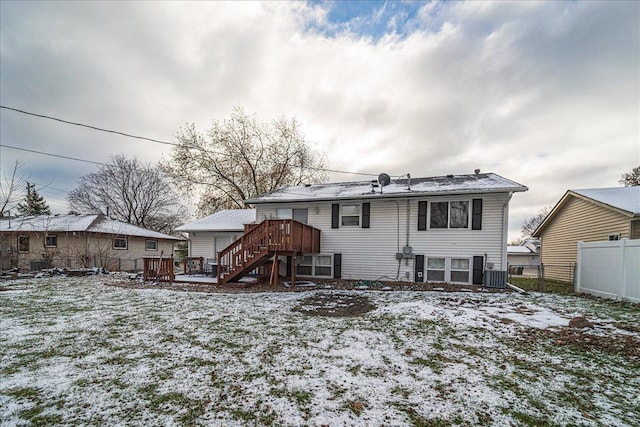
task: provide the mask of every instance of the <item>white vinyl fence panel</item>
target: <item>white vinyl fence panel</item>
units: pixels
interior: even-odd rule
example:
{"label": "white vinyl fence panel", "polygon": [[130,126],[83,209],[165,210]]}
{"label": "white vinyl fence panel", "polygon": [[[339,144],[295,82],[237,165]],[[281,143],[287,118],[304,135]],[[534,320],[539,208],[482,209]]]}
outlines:
{"label": "white vinyl fence panel", "polygon": [[622,239],[618,241],[584,242],[578,242],[578,255],[576,277],[576,292],[581,292],[607,298],[626,300],[634,302],[640,302],[640,240]]}

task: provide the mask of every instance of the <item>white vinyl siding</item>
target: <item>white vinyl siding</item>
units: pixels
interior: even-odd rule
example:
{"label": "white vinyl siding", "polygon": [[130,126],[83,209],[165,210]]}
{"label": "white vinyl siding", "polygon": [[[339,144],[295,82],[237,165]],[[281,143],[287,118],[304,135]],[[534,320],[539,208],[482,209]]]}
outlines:
{"label": "white vinyl siding", "polygon": [[[339,201],[340,204],[359,204],[370,201],[370,228],[351,227],[331,228],[332,204],[338,201],[261,204],[257,204],[257,221],[275,217],[277,208],[308,208],[310,225],[321,230],[321,252],[329,254],[342,254],[342,278],[349,279],[377,280],[381,278],[385,280],[408,280],[414,281],[415,259],[400,260],[400,270],[398,275],[398,261],[395,256],[406,245],[407,223],[407,199],[391,200],[368,199],[356,201]],[[410,200],[409,231],[409,244],[415,254],[445,258],[468,258],[486,254],[486,261],[492,263],[495,269],[507,269],[502,264],[503,254],[506,250],[506,244],[503,240],[503,225],[504,205],[507,200],[507,194],[501,193],[470,195],[469,202],[474,198],[483,198],[482,230],[462,229],[431,229],[423,231],[417,231],[418,213],[418,199]],[[420,199],[420,200],[449,202],[462,200],[459,196],[441,196]]]}
{"label": "white vinyl siding", "polygon": [[202,257],[206,259],[217,259],[217,252],[221,251],[242,235],[242,231],[232,232],[201,232],[189,233],[189,256],[194,257]]}

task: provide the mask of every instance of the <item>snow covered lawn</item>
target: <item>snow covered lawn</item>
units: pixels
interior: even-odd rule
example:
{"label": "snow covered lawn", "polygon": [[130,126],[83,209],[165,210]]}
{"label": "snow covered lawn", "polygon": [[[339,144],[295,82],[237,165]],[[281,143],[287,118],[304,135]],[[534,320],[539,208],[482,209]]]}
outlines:
{"label": "snow covered lawn", "polygon": [[[640,313],[638,306],[571,296],[424,292],[354,292],[368,298],[376,309],[358,317],[312,317],[293,309],[314,294],[345,291],[310,291],[299,293],[209,294],[155,289],[126,289],[102,284],[110,278],[48,279],[0,283],[0,425],[214,425],[333,425],[635,425],[640,417],[640,361],[634,351],[640,342]],[[568,321],[580,314],[595,324],[593,329],[569,332]]]}

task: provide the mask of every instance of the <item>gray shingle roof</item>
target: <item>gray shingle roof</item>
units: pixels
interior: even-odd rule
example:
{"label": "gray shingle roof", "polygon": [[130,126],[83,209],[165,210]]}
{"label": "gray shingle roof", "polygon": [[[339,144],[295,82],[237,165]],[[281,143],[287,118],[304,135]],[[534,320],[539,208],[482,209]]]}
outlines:
{"label": "gray shingle roof", "polygon": [[89,232],[124,235],[158,239],[177,240],[181,239],[168,235],[123,222],[107,218],[101,215],[93,214],[87,215],[45,215],[13,218],[11,219],[4,219],[0,221],[0,231],[5,232],[44,232]]}
{"label": "gray shingle roof", "polygon": [[201,231],[244,231],[244,224],[254,223],[256,219],[256,209],[233,209],[231,210],[224,210],[178,227],[176,231],[186,232]]}
{"label": "gray shingle roof", "polygon": [[571,190],[575,193],[607,205],[635,214],[640,214],[640,186],[635,186],[631,187],[625,187],[603,188],[591,189]]}
{"label": "gray shingle roof", "polygon": [[320,201],[354,199],[385,198],[407,197],[427,195],[464,194],[495,192],[511,192],[528,191],[527,187],[493,173],[483,173],[485,174],[453,175],[423,178],[412,178],[409,183],[407,179],[400,179],[394,180],[388,185],[382,188],[377,186],[372,193],[372,181],[367,181],[321,184],[313,185],[289,186],[243,201],[247,204],[300,201]]}

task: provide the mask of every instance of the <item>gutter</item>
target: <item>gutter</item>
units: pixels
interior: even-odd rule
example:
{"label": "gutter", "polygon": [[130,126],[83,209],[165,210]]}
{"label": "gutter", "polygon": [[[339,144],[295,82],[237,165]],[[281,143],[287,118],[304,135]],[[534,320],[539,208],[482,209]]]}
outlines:
{"label": "gutter", "polygon": [[449,191],[433,192],[416,192],[412,191],[409,193],[377,193],[373,196],[370,192],[359,195],[339,196],[331,197],[311,198],[307,197],[303,198],[280,198],[258,199],[248,199],[243,201],[244,204],[259,204],[313,202],[323,202],[353,200],[370,200],[385,199],[408,198],[420,198],[438,196],[453,196],[457,195],[505,193],[523,192],[528,191],[528,187],[514,187],[495,189],[476,189]]}

